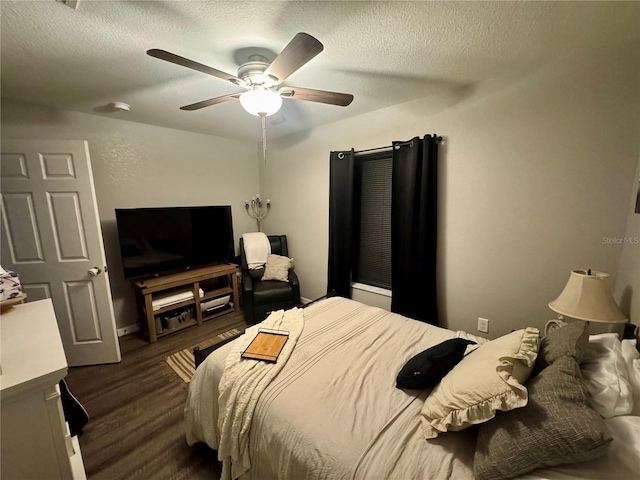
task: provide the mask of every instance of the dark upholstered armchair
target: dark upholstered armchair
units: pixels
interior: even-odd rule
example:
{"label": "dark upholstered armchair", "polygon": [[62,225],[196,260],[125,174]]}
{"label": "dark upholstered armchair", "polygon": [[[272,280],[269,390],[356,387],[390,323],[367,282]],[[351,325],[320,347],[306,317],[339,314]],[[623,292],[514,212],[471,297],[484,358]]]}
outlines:
{"label": "dark upholstered armchair", "polygon": [[[264,272],[264,268],[253,270],[248,269],[244,248],[243,239],[240,237],[240,251],[243,285],[243,308],[246,322],[251,325],[260,322],[266,318],[271,311],[291,308],[300,304],[300,291],[298,279],[293,269],[289,269],[288,282],[274,281],[269,280],[265,281],[261,280]],[[288,256],[288,252],[286,234],[277,236],[268,236],[271,247],[271,253],[277,255]]]}

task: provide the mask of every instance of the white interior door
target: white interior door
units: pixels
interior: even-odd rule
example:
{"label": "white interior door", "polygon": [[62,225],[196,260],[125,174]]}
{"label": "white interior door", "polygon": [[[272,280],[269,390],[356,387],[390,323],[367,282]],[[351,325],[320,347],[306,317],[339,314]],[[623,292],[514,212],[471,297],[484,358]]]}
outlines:
{"label": "white interior door", "polygon": [[2,235],[1,263],[3,267],[17,272],[29,301],[52,298],[68,363],[73,366],[118,362],[121,358],[113,310],[88,148],[86,141],[44,141],[8,140],[2,142],[2,153],[0,162]]}

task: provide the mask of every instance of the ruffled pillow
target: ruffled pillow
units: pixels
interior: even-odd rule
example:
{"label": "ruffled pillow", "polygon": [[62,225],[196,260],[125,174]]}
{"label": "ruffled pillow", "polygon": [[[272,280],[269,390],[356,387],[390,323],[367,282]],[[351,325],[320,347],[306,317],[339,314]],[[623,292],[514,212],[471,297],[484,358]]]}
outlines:
{"label": "ruffled pillow", "polygon": [[473,425],[485,422],[493,418],[498,410],[506,411],[525,406],[528,398],[527,390],[522,384],[527,380],[536,361],[539,342],[539,331],[535,328],[526,328],[509,334],[484,344],[468,355],[450,372],[444,377],[427,398],[421,411],[423,432],[425,439],[435,438],[440,433],[448,431],[458,431]]}

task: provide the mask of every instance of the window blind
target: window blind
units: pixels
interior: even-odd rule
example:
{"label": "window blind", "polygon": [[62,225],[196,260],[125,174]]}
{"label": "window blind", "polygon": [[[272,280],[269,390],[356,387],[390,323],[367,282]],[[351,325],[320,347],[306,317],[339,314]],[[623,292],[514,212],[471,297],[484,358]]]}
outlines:
{"label": "window blind", "polygon": [[392,161],[391,152],[384,156],[376,155],[369,159],[363,159],[361,166],[360,189],[359,242],[357,256],[357,264],[351,280],[383,288],[391,289],[391,197],[392,175]]}

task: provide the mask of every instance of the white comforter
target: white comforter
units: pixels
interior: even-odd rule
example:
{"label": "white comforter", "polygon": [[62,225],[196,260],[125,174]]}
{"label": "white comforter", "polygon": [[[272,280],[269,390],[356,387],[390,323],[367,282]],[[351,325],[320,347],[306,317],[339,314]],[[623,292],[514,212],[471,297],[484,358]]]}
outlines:
{"label": "white comforter", "polygon": [[[249,438],[251,468],[243,478],[264,480],[271,478],[289,479],[414,478],[472,478],[471,470],[475,438],[469,433],[445,436],[432,442],[433,447],[428,450],[420,431],[419,413],[426,394],[410,394],[395,387],[395,378],[401,366],[415,353],[454,337],[457,333],[415,321],[343,298],[332,298],[305,308],[305,327],[286,365],[261,396],[253,416]],[[187,440],[189,444],[204,440],[213,449],[219,449],[220,435],[218,428],[218,384],[231,343],[212,353],[197,371],[191,382],[185,413]]]}
{"label": "white comforter", "polygon": [[[419,414],[428,391],[412,393],[395,388],[395,378],[400,368],[416,353],[450,338],[469,335],[439,328],[343,298],[331,298],[307,307],[304,314],[304,329],[287,363],[258,399],[250,426],[248,450],[251,461],[251,469],[241,476],[241,480],[296,479],[429,479],[473,479],[472,467],[475,444],[474,428],[449,434],[427,441],[422,437]],[[221,444],[218,426],[218,385],[233,342],[213,352],[199,368],[191,381],[185,413],[186,434],[189,445],[202,441],[217,450]],[[571,465],[560,468],[540,470],[525,478],[564,479],[581,477],[572,475]],[[628,424],[620,420],[615,426],[631,436],[640,429],[640,417],[623,417],[639,420]],[[606,471],[615,475],[615,469],[623,463],[611,447]]]}

